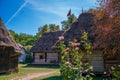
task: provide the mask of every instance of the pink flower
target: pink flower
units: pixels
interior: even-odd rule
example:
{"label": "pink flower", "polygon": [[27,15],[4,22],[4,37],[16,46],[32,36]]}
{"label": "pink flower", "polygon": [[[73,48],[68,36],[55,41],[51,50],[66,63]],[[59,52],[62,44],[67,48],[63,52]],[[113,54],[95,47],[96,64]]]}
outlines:
{"label": "pink flower", "polygon": [[79,47],[76,47],[75,50],[79,50]]}
{"label": "pink flower", "polygon": [[80,43],[76,43],[78,47],[80,44]]}
{"label": "pink flower", "polygon": [[64,40],[64,36],[59,36],[58,39],[61,40],[59,41]]}
{"label": "pink flower", "polygon": [[65,52],[65,55],[69,54],[67,53],[69,52]]}
{"label": "pink flower", "polygon": [[71,67],[71,64],[68,60],[65,64],[70,67]]}
{"label": "pink flower", "polygon": [[70,49],[67,47],[66,50],[67,51]]}
{"label": "pink flower", "polygon": [[76,44],[74,43],[72,43],[73,48]]}
{"label": "pink flower", "polygon": [[76,47],[74,46],[79,46],[81,44],[79,43],[72,43],[72,46]]}

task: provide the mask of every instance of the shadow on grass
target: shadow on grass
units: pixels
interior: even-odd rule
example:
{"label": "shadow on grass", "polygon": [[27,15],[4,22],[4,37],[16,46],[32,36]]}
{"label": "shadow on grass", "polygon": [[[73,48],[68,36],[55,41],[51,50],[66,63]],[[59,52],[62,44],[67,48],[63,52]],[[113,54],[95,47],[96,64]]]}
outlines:
{"label": "shadow on grass", "polygon": [[[47,77],[47,78],[42,79],[42,80],[62,80],[62,77],[61,76],[51,76],[51,77]],[[41,79],[40,79],[41,80]]]}
{"label": "shadow on grass", "polygon": [[22,66],[20,67],[27,68],[45,68],[56,69],[60,68],[59,65],[51,65],[53,64],[48,65],[38,64],[28,64],[24,66]]}
{"label": "shadow on grass", "polygon": [[12,73],[8,73],[4,72],[5,73],[0,73],[0,76],[4,76],[9,75]]}

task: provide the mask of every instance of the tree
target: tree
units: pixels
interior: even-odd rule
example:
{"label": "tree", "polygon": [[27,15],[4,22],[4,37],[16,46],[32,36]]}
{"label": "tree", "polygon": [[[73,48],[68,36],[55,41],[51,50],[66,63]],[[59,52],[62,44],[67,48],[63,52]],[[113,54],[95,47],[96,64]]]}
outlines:
{"label": "tree", "polygon": [[62,30],[65,30],[69,28],[72,23],[76,20],[76,18],[74,14],[72,14],[72,15],[68,17],[68,19],[61,22],[62,26]]}
{"label": "tree", "polygon": [[24,46],[32,45],[35,41],[35,40],[34,36],[24,33],[22,33],[18,34],[13,31],[14,30],[9,30],[9,31],[13,38],[16,42],[22,44]]}
{"label": "tree", "polygon": [[[96,40],[98,44],[98,45],[102,45],[103,49],[104,47],[104,52],[108,54],[108,52],[114,54],[119,54],[120,50],[120,46],[119,48],[120,44],[120,0],[99,0],[101,7],[97,10],[96,11],[94,14],[96,15],[96,29],[95,34],[97,34],[96,39]],[[110,50],[112,51],[109,51]]]}
{"label": "tree", "polygon": [[50,30],[49,31],[49,27],[46,23],[43,27],[38,28],[38,31],[42,34],[45,32],[49,32]]}
{"label": "tree", "polygon": [[13,30],[9,30],[10,33],[13,38],[16,42],[19,42],[18,38],[18,34],[14,31]]}
{"label": "tree", "polygon": [[38,31],[35,36],[36,40],[40,38],[44,32],[49,32],[50,30],[49,31],[49,27],[46,23],[44,26],[38,28]]}
{"label": "tree", "polygon": [[49,27],[50,31],[56,31],[60,30],[59,25],[51,24],[49,24]]}

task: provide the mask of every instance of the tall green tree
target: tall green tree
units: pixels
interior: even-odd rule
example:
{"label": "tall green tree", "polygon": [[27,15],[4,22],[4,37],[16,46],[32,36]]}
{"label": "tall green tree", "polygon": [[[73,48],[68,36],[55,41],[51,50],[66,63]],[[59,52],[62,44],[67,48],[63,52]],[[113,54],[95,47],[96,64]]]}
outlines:
{"label": "tall green tree", "polygon": [[36,40],[41,37],[44,32],[49,32],[50,30],[49,31],[49,27],[46,23],[44,26],[38,28],[38,31],[35,36]]}
{"label": "tall green tree", "polygon": [[19,35],[20,34],[18,34],[14,31],[13,30],[9,30],[10,33],[14,40],[18,43],[19,43],[19,38],[18,40]]}
{"label": "tall green tree", "polygon": [[76,18],[74,14],[71,14],[68,18],[68,19],[61,22],[62,26],[62,30],[65,30],[69,28],[72,23],[76,20]]}
{"label": "tall green tree", "polygon": [[38,28],[38,31],[42,34],[45,32],[49,32],[50,30],[49,31],[49,27],[46,23],[43,27]]}

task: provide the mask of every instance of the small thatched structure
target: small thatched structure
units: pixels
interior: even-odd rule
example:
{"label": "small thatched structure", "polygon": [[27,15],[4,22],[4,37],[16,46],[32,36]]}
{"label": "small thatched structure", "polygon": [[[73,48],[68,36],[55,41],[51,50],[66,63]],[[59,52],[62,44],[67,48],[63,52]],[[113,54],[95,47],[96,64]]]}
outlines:
{"label": "small thatched structure", "polygon": [[62,35],[63,31],[56,31],[54,32],[47,32],[42,35],[42,37],[40,37],[33,47],[32,46],[31,51],[33,54],[34,59],[34,63],[45,64],[53,64],[53,63],[57,64],[59,61],[59,56],[58,58],[59,54],[58,52],[60,52],[58,50],[53,48],[54,44],[58,41],[58,37]]}
{"label": "small thatched structure", "polygon": [[8,31],[2,22],[1,18],[0,21],[0,73],[5,72],[18,72],[18,56],[20,55],[21,51],[20,49],[14,40],[13,40]]}

